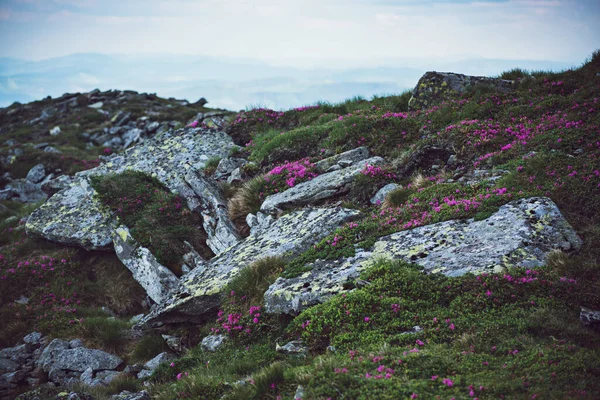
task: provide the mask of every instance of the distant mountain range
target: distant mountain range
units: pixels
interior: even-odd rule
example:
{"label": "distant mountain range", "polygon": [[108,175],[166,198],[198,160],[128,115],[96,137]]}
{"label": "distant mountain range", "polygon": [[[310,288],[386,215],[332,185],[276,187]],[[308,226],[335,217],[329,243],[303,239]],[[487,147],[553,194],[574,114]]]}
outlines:
{"label": "distant mountain range", "polygon": [[48,96],[56,97],[68,92],[86,92],[96,88],[103,90],[114,89],[128,89],[194,101],[201,97],[208,99],[210,106],[236,110],[258,105],[278,109],[286,109],[323,101],[338,102],[354,96],[370,98],[374,95],[394,94],[413,87],[422,74],[428,70],[449,71],[475,75],[494,75],[513,68],[562,70],[576,65],[564,62],[516,60],[496,60],[477,58],[458,60],[426,60],[404,59],[395,61],[396,65],[345,69],[276,67],[250,60],[230,59],[196,56],[126,56],[89,53],[72,55],[39,61],[31,61],[0,57],[0,107],[8,106],[15,101],[28,102]]}

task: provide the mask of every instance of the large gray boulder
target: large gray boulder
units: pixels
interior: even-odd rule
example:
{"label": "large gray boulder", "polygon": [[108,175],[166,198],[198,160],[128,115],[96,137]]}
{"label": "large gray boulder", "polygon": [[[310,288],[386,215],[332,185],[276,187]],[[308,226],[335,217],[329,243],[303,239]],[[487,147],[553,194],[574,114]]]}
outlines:
{"label": "large gray boulder", "polygon": [[378,165],[383,164],[384,160],[380,157],[374,157],[356,162],[345,168],[322,174],[309,181],[304,182],[286,190],[266,197],[260,208],[263,213],[275,213],[280,210],[288,209],[314,203],[327,198],[342,194],[350,190],[350,184],[359,173],[364,169],[366,165]]}
{"label": "large gray boulder", "polygon": [[[76,174],[74,181],[71,185],[55,194],[39,208],[33,212],[26,225],[27,233],[63,244],[79,246],[89,250],[106,250],[111,247],[113,231],[116,227],[116,217],[94,197],[95,192],[89,183],[89,177],[132,170],[144,172],[156,177],[172,191],[183,196],[193,212],[203,202],[185,180],[185,175],[193,171],[201,171],[209,158],[226,156],[234,145],[230,137],[221,132],[207,131],[199,129],[182,129],[172,133],[165,133],[112,157],[98,167]],[[213,251],[217,253],[223,249],[214,245]],[[222,217],[214,214],[213,218],[218,220]],[[222,239],[214,242],[221,243]],[[210,238],[212,233],[207,232]]]}
{"label": "large gray boulder", "polygon": [[409,104],[409,110],[426,109],[438,104],[445,100],[449,100],[461,94],[471,87],[476,86],[486,86],[504,92],[515,89],[514,81],[478,76],[470,76],[461,74],[429,71],[424,74],[419,80],[413,91]]}
{"label": "large gray boulder", "polygon": [[114,230],[113,241],[116,255],[121,261],[132,273],[134,278],[145,290],[148,295],[154,302],[159,303],[167,299],[173,289],[178,285],[179,281],[176,275],[163,265],[151,254],[150,250],[140,245],[131,235],[127,227],[121,226]]}
{"label": "large gray boulder", "polygon": [[355,219],[360,215],[359,211],[336,207],[334,208],[306,208],[283,216],[277,220],[266,230],[257,235],[250,236],[209,261],[203,266],[197,268],[180,278],[181,284],[167,301],[154,307],[139,325],[153,325],[157,323],[202,320],[203,315],[220,305],[221,293],[228,283],[237,276],[240,271],[257,260],[270,256],[277,256],[289,259],[305,250],[332,232],[341,225]]}
{"label": "large gray boulder", "polygon": [[484,220],[451,220],[396,233],[380,238],[369,251],[359,250],[354,257],[332,261],[319,261],[311,264],[312,270],[294,278],[287,279],[279,278],[269,288],[264,295],[266,311],[270,313],[297,313],[307,307],[324,301],[328,298],[345,290],[343,285],[358,278],[362,271],[372,265],[374,260],[381,258],[400,259],[421,265],[429,273],[442,273],[448,276],[459,276],[467,273],[500,272],[516,266],[532,268],[544,265],[547,255],[554,249],[569,251],[579,249],[582,243],[573,229],[550,199],[537,197],[515,201],[502,206],[496,213]]}

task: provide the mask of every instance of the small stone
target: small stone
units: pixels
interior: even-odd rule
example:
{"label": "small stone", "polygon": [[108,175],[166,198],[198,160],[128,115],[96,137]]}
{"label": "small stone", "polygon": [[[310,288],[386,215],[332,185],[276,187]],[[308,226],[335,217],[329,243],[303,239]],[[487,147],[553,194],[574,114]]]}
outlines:
{"label": "small stone", "polygon": [[137,374],[137,378],[140,379],[145,379],[151,377],[154,371],[145,369],[143,369]]}
{"label": "small stone", "polygon": [[202,349],[206,351],[214,352],[220,347],[223,345],[226,339],[225,335],[218,334],[220,335],[211,335],[204,338],[203,339],[201,345]]}
{"label": "small stone", "polygon": [[300,384],[297,388],[297,389],[294,396],[294,400],[302,400],[305,398],[305,394],[304,387],[301,385]]}
{"label": "small stone", "polygon": [[56,126],[49,131],[50,135],[55,136],[56,136],[61,133],[61,128],[58,126]]}
{"label": "small stone", "polygon": [[162,334],[162,337],[165,341],[168,347],[172,350],[176,352],[181,352],[183,349],[181,338],[175,336]]}
{"label": "small stone", "polygon": [[276,351],[279,352],[286,354],[306,354],[308,350],[305,346],[303,346],[301,341],[291,341],[289,342],[283,346],[276,344]]}
{"label": "small stone", "polygon": [[48,146],[44,148],[44,152],[49,153],[60,154],[61,152],[61,151],[51,146]]}
{"label": "small stone", "polygon": [[152,370],[153,371],[158,368],[159,364],[169,363],[177,359],[177,356],[174,355],[170,353],[164,352],[156,356],[145,364],[144,365],[144,369]]}
{"label": "small stone", "polygon": [[69,342],[69,347],[72,349],[77,348],[85,346],[84,345],[83,341],[80,339],[74,339],[70,341]]}
{"label": "small stone", "polygon": [[23,339],[24,343],[31,344],[39,344],[42,338],[42,334],[38,332],[32,332],[24,337]]}
{"label": "small stone", "polygon": [[103,104],[104,103],[100,101],[95,103],[94,103],[90,105],[88,105],[88,107],[94,109],[98,109],[102,108]]}
{"label": "small stone", "polygon": [[15,303],[23,305],[27,305],[29,302],[29,298],[24,296],[25,295],[20,295],[22,296],[18,299],[14,301]]}
{"label": "small stone", "polygon": [[336,353],[337,351],[335,347],[336,346],[330,345],[326,348],[326,351],[332,353]]}
{"label": "small stone", "polygon": [[45,168],[43,164],[38,164],[36,165],[30,169],[26,176],[27,180],[33,183],[38,183],[42,181],[46,175]]}
{"label": "small stone", "polygon": [[370,203],[374,205],[379,205],[383,203],[387,194],[395,190],[403,188],[402,187],[402,186],[394,183],[390,183],[379,189],[377,193],[370,199]]}

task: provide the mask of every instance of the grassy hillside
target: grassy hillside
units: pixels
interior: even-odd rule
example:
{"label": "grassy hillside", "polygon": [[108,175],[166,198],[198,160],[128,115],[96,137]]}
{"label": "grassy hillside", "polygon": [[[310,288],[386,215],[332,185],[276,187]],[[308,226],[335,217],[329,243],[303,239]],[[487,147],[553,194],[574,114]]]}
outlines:
{"label": "grassy hillside", "polygon": [[[368,100],[357,98],[335,105],[323,103],[282,112],[259,108],[238,114],[228,125],[228,132],[243,149],[234,155],[257,163],[246,168],[247,181],[225,188],[230,199],[230,213],[243,233],[247,229],[242,217],[255,210],[265,196],[312,177],[315,161],[362,145],[386,159],[385,166],[365,168],[348,195],[332,200],[363,211],[365,218],[341,228],[289,263],[269,258],[250,267],[231,284],[217,314],[205,324],[164,327],[158,332],[180,335],[191,350],[171,365],[164,365],[149,379],[151,394],[158,399],[292,399],[301,384],[305,399],[527,399],[600,398],[600,334],[597,328],[583,326],[579,320],[580,306],[600,310],[600,115],[600,52],[596,52],[578,69],[556,72],[511,70],[501,78],[517,80],[515,92],[502,93],[480,86],[425,110],[408,111],[409,93]],[[382,260],[363,274],[354,291],[335,297],[296,316],[273,316],[263,313],[262,294],[277,276],[297,276],[314,260],[353,256],[356,243],[366,248],[379,237],[418,226],[456,218],[485,219],[508,201],[531,196],[550,196],[585,243],[577,254],[553,253],[546,266],[533,270],[515,268],[506,273],[452,278],[437,274],[426,275],[416,265]],[[2,214],[0,245],[0,319],[11,322],[0,328],[0,348],[14,344],[20,336],[35,329],[60,338],[83,337],[90,343],[116,351],[128,360],[147,360],[164,349],[154,332],[141,341],[127,339],[113,325],[127,326],[128,317],[143,310],[144,293],[115,257],[62,247],[25,237],[20,220],[34,207],[5,202]],[[215,354],[201,350],[197,342],[211,332],[226,333],[229,339]],[[380,187],[391,182],[403,185],[378,206],[367,201]],[[497,173],[498,179],[468,185],[458,181],[461,177],[470,177],[475,169]],[[299,338],[307,347],[306,353],[286,355],[276,351],[277,346]],[[111,320],[98,309],[103,304],[121,317]],[[28,305],[14,302],[21,294],[29,298]],[[100,398],[117,387],[94,392]]]}

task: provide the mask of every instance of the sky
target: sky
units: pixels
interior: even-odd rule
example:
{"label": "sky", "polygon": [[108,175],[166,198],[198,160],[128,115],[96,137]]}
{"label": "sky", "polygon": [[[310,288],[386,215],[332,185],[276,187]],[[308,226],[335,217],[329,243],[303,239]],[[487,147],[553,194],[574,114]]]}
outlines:
{"label": "sky", "polygon": [[600,44],[600,0],[303,0],[299,1],[285,0],[0,0],[0,57],[37,61],[80,53],[112,55],[158,56],[165,59],[186,56],[207,56],[220,59],[263,63],[270,66],[306,69],[329,69],[370,68],[399,65],[423,68],[437,60],[447,61],[473,59],[523,60],[557,62],[579,66]]}

